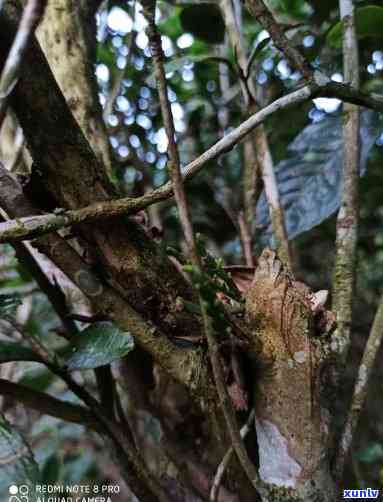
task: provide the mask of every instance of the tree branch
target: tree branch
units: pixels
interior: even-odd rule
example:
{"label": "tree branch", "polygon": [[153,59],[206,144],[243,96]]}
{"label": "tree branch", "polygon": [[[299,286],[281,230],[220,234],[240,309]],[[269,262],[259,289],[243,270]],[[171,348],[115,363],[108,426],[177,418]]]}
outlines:
{"label": "tree branch", "polygon": [[[116,194],[108,180],[103,166],[97,159],[71,113],[55,81],[38,44],[34,40],[26,54],[27,72],[23,66],[18,84],[11,95],[11,103],[22,127],[34,162],[32,172],[33,178],[39,189],[45,189],[58,205],[72,210],[112,199]],[[197,333],[202,329],[199,317],[185,309],[181,312],[175,308],[177,297],[181,297],[188,301],[194,301],[191,288],[160,248],[138,223],[133,220],[116,218],[96,225],[77,225],[76,232],[81,239],[83,246],[91,252],[92,248],[97,248],[97,255],[93,254],[94,264],[117,292],[139,312],[144,312],[161,330],[169,335]],[[18,11],[8,2],[0,14],[0,65],[6,55],[18,22]]]}
{"label": "tree branch", "polygon": [[[56,211],[58,214],[37,215],[10,221],[0,224],[0,242],[5,242],[30,239],[74,224],[94,221],[124,214],[126,215],[133,214],[157,202],[170,198],[173,194],[172,182],[168,182],[161,187],[138,198],[126,198],[97,202],[81,209]],[[312,94],[311,88],[307,86],[276,100],[250,117],[239,126],[216,143],[196,159],[183,168],[183,182],[192,179],[202,168],[208,162],[231,150],[250,132],[272,114],[279,110],[284,109],[309,99]]]}
{"label": "tree branch", "polygon": [[264,29],[268,31],[275,45],[283,54],[289,62],[291,66],[300,71],[306,81],[312,80],[313,70],[307,61],[297,49],[291,45],[280,25],[275,20],[272,14],[265,4],[263,0],[246,0],[247,7],[254,15],[257,21],[261,24]]}
{"label": "tree branch", "polygon": [[5,63],[0,79],[0,127],[5,116],[7,104],[7,98],[12,91],[16,84],[19,76],[19,70],[30,41],[36,28],[43,16],[47,4],[47,0],[29,0],[23,12],[17,33]]}
{"label": "tree branch", "polygon": [[[230,447],[223,458],[217,469],[212,485],[210,493],[210,502],[216,502],[219,493],[219,489],[221,485],[223,477],[231,459],[234,452],[233,447]],[[255,409],[252,409],[246,422],[243,426],[240,431],[241,438],[245,438],[251,429],[254,424],[255,413]]]}
{"label": "tree branch", "polygon": [[[344,110],[345,119],[343,123],[343,147],[344,151],[343,170],[343,183],[342,200],[337,219],[336,238],[336,255],[334,275],[333,298],[334,309],[337,313],[337,329],[333,336],[341,362],[344,364],[350,342],[352,317],[352,311],[356,272],[355,268],[358,233],[359,207],[359,190],[360,132],[360,112],[357,106],[345,103]],[[343,36],[343,50],[344,80],[357,90],[359,86],[359,61],[353,2],[352,0],[339,0],[341,19],[344,27]]]}
{"label": "tree branch", "polygon": [[77,384],[67,372],[63,369],[55,368],[55,374],[61,378],[67,385],[69,389],[85,403],[90,409],[104,431],[116,448],[116,454],[121,463],[125,463],[126,467],[121,471],[129,486],[138,498],[144,502],[170,502],[169,498],[156,478],[150,472],[143,461],[141,454],[136,448],[132,436],[131,431],[126,429],[126,422],[122,428],[122,425],[110,418],[108,414],[97,401],[88,393],[86,389]]}
{"label": "tree branch", "polygon": [[[206,370],[203,366],[203,355],[192,349],[186,351],[179,348],[149,322],[145,321],[117,292],[100,279],[65,240],[56,234],[50,234],[38,239],[35,244],[38,250],[48,256],[56,266],[62,270],[92,303],[97,313],[115,322],[125,330],[133,334],[137,343],[145,350],[152,355],[161,366],[178,381],[183,384],[193,393],[198,393],[207,385]],[[0,166],[0,206],[4,208],[8,214],[14,217],[22,216],[36,210],[26,199],[19,184],[4,167]]]}
{"label": "tree branch", "polygon": [[[45,346],[37,349],[41,360],[52,373],[64,381],[69,389],[89,407],[88,419],[95,418],[91,426],[107,437],[113,442],[120,460],[126,464],[127,468],[122,470],[122,474],[126,477],[128,484],[139,498],[145,502],[169,502],[167,495],[159,483],[148,470],[142,459],[141,455],[136,449],[131,432],[125,422],[123,427],[110,416],[109,410],[104,408],[88,391],[74,380],[65,367],[58,365],[54,356],[51,357]],[[59,413],[65,413],[73,421],[78,421],[79,415],[78,411],[83,409],[72,404],[71,411],[67,405],[65,409],[59,405],[60,401],[56,399],[39,392],[27,392],[25,397],[25,388],[0,379],[0,395],[2,388],[23,399],[33,407],[40,405],[40,410],[44,409]],[[34,349],[35,347],[30,337],[28,337]],[[38,405],[36,398],[42,400]]]}
{"label": "tree branch", "polygon": [[[118,199],[97,202],[77,210],[59,210],[55,213],[30,216],[8,221],[0,225],[0,243],[31,239],[75,224],[96,221],[117,216],[134,214],[154,204],[168,199],[173,196],[172,182],[168,182],[161,187],[136,198],[129,197]],[[262,123],[271,115],[279,111],[317,97],[336,97],[342,100],[379,111],[383,111],[383,97],[375,94],[368,95],[351,88],[346,85],[333,82],[320,80],[316,83],[307,85],[278,99],[252,115],[240,125],[187,165],[182,169],[183,181],[188,181],[198,174],[207,162],[214,160],[233,149],[243,138]]]}
{"label": "tree branch", "polygon": [[40,413],[52,416],[59,419],[69,422],[77,423],[89,428],[100,431],[100,425],[89,410],[83,406],[74,404],[60,400],[42,392],[36,391],[25,386],[2,379],[0,379],[0,395],[7,396],[21,403],[28,408],[34,409]]}
{"label": "tree branch", "polygon": [[378,352],[382,344],[383,334],[383,295],[382,295],[366,345],[358,372],[350,408],[348,415],[342,434],[335,464],[337,477],[339,481],[342,476],[345,463],[356,430],[363,406],[366,400],[368,387]]}
{"label": "tree branch", "polygon": [[[242,237],[246,236],[252,237],[250,231],[255,213],[255,197],[258,165],[261,172],[271,220],[277,248],[280,256],[287,265],[292,269],[291,251],[289,245],[285,225],[284,212],[280,202],[279,192],[271,154],[265,129],[262,124],[246,139],[244,147],[245,161],[243,180],[244,186],[244,212],[245,218],[239,221],[240,225],[240,233],[248,265],[253,266],[252,254],[246,246],[248,239]],[[240,81],[244,105],[241,110],[245,117],[259,109],[255,99],[256,91],[253,80],[248,75],[248,61],[233,5],[231,0],[221,0],[220,4],[229,37],[238,61]]]}

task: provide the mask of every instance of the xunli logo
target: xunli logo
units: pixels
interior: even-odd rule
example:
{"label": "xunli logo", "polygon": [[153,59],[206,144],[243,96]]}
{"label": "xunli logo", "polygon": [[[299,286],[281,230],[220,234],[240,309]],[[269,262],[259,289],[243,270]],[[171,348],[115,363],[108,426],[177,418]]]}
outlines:
{"label": "xunli logo", "polygon": [[379,495],[379,491],[380,490],[376,489],[366,488],[368,489],[347,489],[343,490],[343,498],[346,499],[377,499]]}

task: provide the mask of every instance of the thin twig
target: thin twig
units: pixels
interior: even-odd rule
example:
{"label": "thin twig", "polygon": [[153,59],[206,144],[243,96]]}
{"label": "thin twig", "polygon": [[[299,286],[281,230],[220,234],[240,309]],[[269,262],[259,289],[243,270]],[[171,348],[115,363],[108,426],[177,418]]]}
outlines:
{"label": "thin twig", "polygon": [[382,295],[366,345],[363,355],[361,363],[359,367],[350,408],[346,422],[343,430],[336,461],[336,471],[339,481],[342,476],[345,463],[358,423],[363,406],[365,402],[372,372],[377,354],[381,346],[383,337],[383,295]]}
{"label": "thin twig", "polygon": [[[345,104],[344,109],[345,118],[343,128],[343,187],[341,204],[337,219],[336,240],[336,257],[334,275],[334,286],[333,299],[334,309],[337,313],[337,329],[333,337],[336,343],[341,362],[344,364],[350,342],[352,315],[352,306],[354,291],[356,271],[355,267],[356,261],[356,250],[358,234],[359,204],[359,196],[358,192],[359,180],[360,136],[359,137],[360,119],[359,107],[349,104]],[[359,86],[359,61],[353,2],[352,0],[339,0],[341,18],[344,27],[343,40],[344,80],[357,90]]]}
{"label": "thin twig", "polygon": [[[217,469],[212,485],[210,493],[210,502],[216,502],[219,493],[219,489],[221,485],[223,477],[229,463],[234,452],[233,447],[230,447],[224,456],[222,460]],[[240,432],[241,438],[244,439],[251,429],[251,428],[254,423],[255,412],[254,407],[250,413],[247,421],[241,429]]]}
{"label": "thin twig", "polygon": [[3,69],[0,79],[0,127],[4,119],[7,105],[7,99],[17,82],[19,75],[20,67],[22,63],[24,55],[35,30],[43,16],[45,8],[47,4],[47,0],[29,0],[23,12],[15,39],[10,50]]}
{"label": "thin twig", "polygon": [[154,17],[154,11],[155,2],[149,4],[145,9],[146,16],[148,21],[148,34],[151,52],[154,64],[154,71],[157,84],[160,104],[163,121],[168,140],[169,167],[170,175],[174,190],[174,194],[179,212],[179,216],[189,250],[191,252],[194,261],[198,261],[196,250],[196,244],[185,193],[183,186],[183,179],[180,167],[180,160],[178,150],[175,139],[175,130],[171,107],[168,97],[166,78],[163,62],[164,56],[161,43],[161,37],[156,27]]}
{"label": "thin twig", "polygon": [[[201,262],[189,213],[180,165],[178,150],[176,145],[174,123],[167,91],[166,79],[163,62],[163,55],[160,36],[155,25],[155,2],[144,2],[144,10],[148,23],[148,35],[154,64],[162,115],[169,142],[170,174],[179,213],[182,228],[188,248],[191,261],[196,271],[202,273]],[[235,414],[226,386],[219,354],[219,346],[216,340],[211,319],[207,312],[207,306],[199,293],[199,298],[205,334],[208,344],[210,358],[216,387],[232,444],[239,461],[254,487],[258,491],[260,482],[256,468],[248,456],[240,435]]]}

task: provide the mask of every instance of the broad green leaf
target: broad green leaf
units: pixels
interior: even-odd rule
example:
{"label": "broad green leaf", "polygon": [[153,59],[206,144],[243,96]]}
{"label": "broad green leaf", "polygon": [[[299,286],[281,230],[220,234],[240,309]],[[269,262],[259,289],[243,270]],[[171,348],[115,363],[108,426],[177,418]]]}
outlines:
{"label": "broad green leaf", "polygon": [[17,308],[22,302],[20,297],[18,294],[4,295],[0,294],[0,318],[9,315],[11,316],[14,315]]}
{"label": "broad green leaf", "polygon": [[180,15],[181,24],[184,30],[188,32],[210,44],[218,44],[224,42],[225,28],[225,24],[220,9],[216,4],[210,3],[190,5],[183,9]]}
{"label": "broad green leaf", "polygon": [[[9,500],[11,495],[19,496],[19,500],[27,500],[30,502],[35,502],[34,487],[40,480],[38,468],[31,451],[28,445],[19,432],[15,430],[7,420],[0,414],[0,500],[5,501]],[[20,495],[26,495],[25,499],[21,498]]]}
{"label": "broad green leaf", "polygon": [[108,364],[128,354],[134,347],[134,340],[130,333],[122,331],[114,324],[110,322],[100,322],[92,325],[81,332],[76,341],[71,354],[66,363],[69,370],[80,370],[91,369]]}
{"label": "broad green leaf", "polygon": [[39,362],[41,361],[38,355],[34,353],[31,349],[20,344],[15,342],[7,342],[0,339],[0,364],[3,363],[15,361],[34,361]]}
{"label": "broad green leaf", "polygon": [[[355,9],[356,29],[357,35],[359,39],[368,37],[377,38],[383,38],[383,7],[371,5]],[[340,48],[342,44],[342,29],[343,23],[340,21],[331,28],[327,34],[327,41],[329,45],[335,48]]]}
{"label": "broad green leaf", "polygon": [[[275,164],[275,170],[281,202],[284,210],[286,228],[289,240],[309,230],[329,217],[339,208],[342,192],[343,141],[342,130],[342,116],[327,115],[322,119],[305,127],[288,147],[288,157]],[[360,176],[364,175],[371,150],[381,131],[378,113],[366,110],[361,113],[360,141],[361,145],[360,154]],[[268,206],[264,190],[258,201],[255,223],[264,245],[273,245],[273,238]]]}

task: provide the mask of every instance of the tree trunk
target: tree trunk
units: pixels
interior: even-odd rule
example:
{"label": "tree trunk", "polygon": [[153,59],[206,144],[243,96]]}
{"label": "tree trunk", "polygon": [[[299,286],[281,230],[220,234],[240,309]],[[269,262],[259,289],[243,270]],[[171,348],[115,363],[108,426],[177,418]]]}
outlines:
{"label": "tree trunk", "polygon": [[330,474],[329,457],[329,412],[325,405],[326,391],[323,387],[323,372],[330,353],[328,334],[332,318],[331,313],[325,311],[321,302],[322,291],[315,296],[306,285],[293,280],[273,251],[265,250],[259,260],[252,284],[246,294],[246,310],[247,320],[253,331],[257,344],[261,343],[261,350],[253,362],[256,373],[254,395],[256,415],[255,420],[259,451],[259,475],[267,485],[265,500],[329,501],[334,500],[335,486]]}

